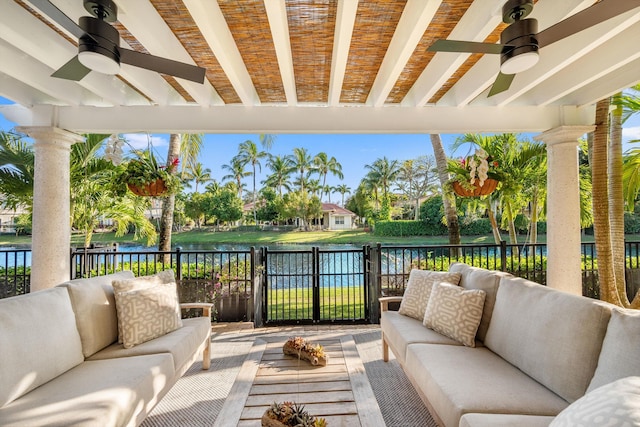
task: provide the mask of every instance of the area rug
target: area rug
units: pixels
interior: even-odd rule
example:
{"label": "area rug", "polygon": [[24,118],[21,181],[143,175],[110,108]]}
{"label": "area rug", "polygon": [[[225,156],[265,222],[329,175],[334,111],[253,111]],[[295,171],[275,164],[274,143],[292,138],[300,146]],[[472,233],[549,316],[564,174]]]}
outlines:
{"label": "area rug", "polygon": [[[292,335],[322,335],[322,332],[305,333],[292,329],[291,333],[278,330],[261,329],[254,332],[236,333],[221,333],[213,339],[211,369],[203,372],[200,361],[194,364],[161,401],[143,423],[142,427],[189,426],[197,427],[211,426],[215,421],[255,338],[271,341],[279,341]],[[376,329],[359,330],[354,328],[343,332],[353,336],[357,348],[376,399],[380,407],[386,425],[390,427],[438,427],[417,394],[396,360],[392,356],[386,364],[381,357],[380,331]],[[341,331],[331,331],[332,335],[339,335]]]}

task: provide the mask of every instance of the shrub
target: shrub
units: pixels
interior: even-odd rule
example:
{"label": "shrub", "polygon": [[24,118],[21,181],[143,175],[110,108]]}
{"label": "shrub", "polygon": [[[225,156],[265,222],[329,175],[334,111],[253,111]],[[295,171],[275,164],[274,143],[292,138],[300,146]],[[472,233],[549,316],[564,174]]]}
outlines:
{"label": "shrub", "polygon": [[482,235],[491,234],[492,230],[490,220],[487,218],[480,218],[467,222],[461,223],[460,227],[460,231],[461,235]]}

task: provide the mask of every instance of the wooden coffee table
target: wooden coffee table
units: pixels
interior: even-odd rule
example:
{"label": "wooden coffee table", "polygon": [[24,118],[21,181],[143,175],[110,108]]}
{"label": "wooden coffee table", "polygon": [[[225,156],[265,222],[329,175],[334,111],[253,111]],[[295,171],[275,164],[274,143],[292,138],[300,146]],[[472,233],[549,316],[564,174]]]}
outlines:
{"label": "wooden coffee table", "polygon": [[326,418],[329,426],[381,426],[385,425],[352,336],[348,335],[334,338],[307,338],[310,342],[322,344],[329,355],[329,363],[323,367],[310,366],[306,361],[282,354],[282,346],[286,340],[268,343],[261,339],[256,340],[239,373],[221,412],[217,416],[215,426],[260,426],[260,418],[268,407],[275,402],[291,401],[304,405],[306,410],[314,416]]}

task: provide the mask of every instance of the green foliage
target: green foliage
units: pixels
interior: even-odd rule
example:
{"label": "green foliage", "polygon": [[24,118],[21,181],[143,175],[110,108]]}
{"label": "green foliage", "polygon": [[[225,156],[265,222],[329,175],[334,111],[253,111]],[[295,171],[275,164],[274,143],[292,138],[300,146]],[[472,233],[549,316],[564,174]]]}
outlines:
{"label": "green foliage", "polygon": [[635,213],[625,212],[624,217],[624,230],[625,234],[640,234],[640,215]]}
{"label": "green foliage", "polygon": [[25,213],[26,214],[21,214],[16,217],[14,221],[16,232],[16,234],[23,235],[30,235],[32,232],[32,218],[31,214]]}
{"label": "green foliage", "polygon": [[152,183],[159,179],[164,181],[167,191],[166,195],[174,194],[180,191],[182,185],[180,179],[175,173],[178,164],[177,161],[169,166],[159,165],[154,154],[151,150],[140,150],[135,152],[138,157],[119,165],[117,175],[114,184],[116,193],[121,196],[127,193],[127,184],[142,186]]}
{"label": "green foliage", "polygon": [[447,228],[443,223],[444,207],[441,195],[438,195],[430,198],[420,205],[419,219],[425,222],[430,230],[431,230],[430,235],[447,235]]}
{"label": "green foliage", "polygon": [[460,222],[460,231],[461,235],[483,235],[491,233],[492,229],[490,221],[488,218],[477,218],[479,219],[466,220]]}
{"label": "green foliage", "polygon": [[430,229],[424,221],[402,220],[398,220],[394,221],[376,221],[374,233],[377,236],[407,236],[430,235],[434,230]]}
{"label": "green foliage", "polygon": [[260,221],[267,221],[269,222],[278,220],[283,206],[283,199],[276,194],[275,190],[269,187],[265,187],[260,193],[261,199],[257,211],[257,219]]}
{"label": "green foliage", "polygon": [[242,202],[232,188],[225,188],[223,187],[216,192],[212,197],[210,207],[211,207],[210,214],[219,221],[224,222],[231,222],[236,221],[242,218],[243,210]]}

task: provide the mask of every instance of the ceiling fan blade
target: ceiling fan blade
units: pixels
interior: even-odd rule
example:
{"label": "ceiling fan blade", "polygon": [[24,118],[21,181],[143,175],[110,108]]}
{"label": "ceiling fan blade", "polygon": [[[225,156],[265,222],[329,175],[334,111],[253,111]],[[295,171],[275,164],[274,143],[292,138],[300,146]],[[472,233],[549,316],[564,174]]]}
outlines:
{"label": "ceiling fan blade", "polygon": [[72,34],[78,39],[84,36],[88,36],[76,23],[67,16],[48,0],[29,0],[31,3],[53,20]]}
{"label": "ceiling fan blade", "polygon": [[537,37],[539,46],[541,48],[548,45],[619,15],[635,8],[640,7],[640,0],[603,0],[538,33]]}
{"label": "ceiling fan blade", "polygon": [[79,81],[87,75],[91,70],[80,63],[77,54],[69,61],[51,75],[53,77],[65,79],[75,81]]}
{"label": "ceiling fan blade", "polygon": [[427,49],[428,51],[447,52],[474,53],[479,53],[500,54],[505,46],[500,44],[475,42],[439,39],[435,42]]}
{"label": "ceiling fan blade", "polygon": [[121,62],[142,68],[170,75],[203,84],[206,70],[207,69],[183,63],[127,49],[119,48]]}
{"label": "ceiling fan blade", "polygon": [[490,97],[497,94],[508,90],[516,74],[504,74],[500,72],[497,77],[492,86],[488,95]]}

